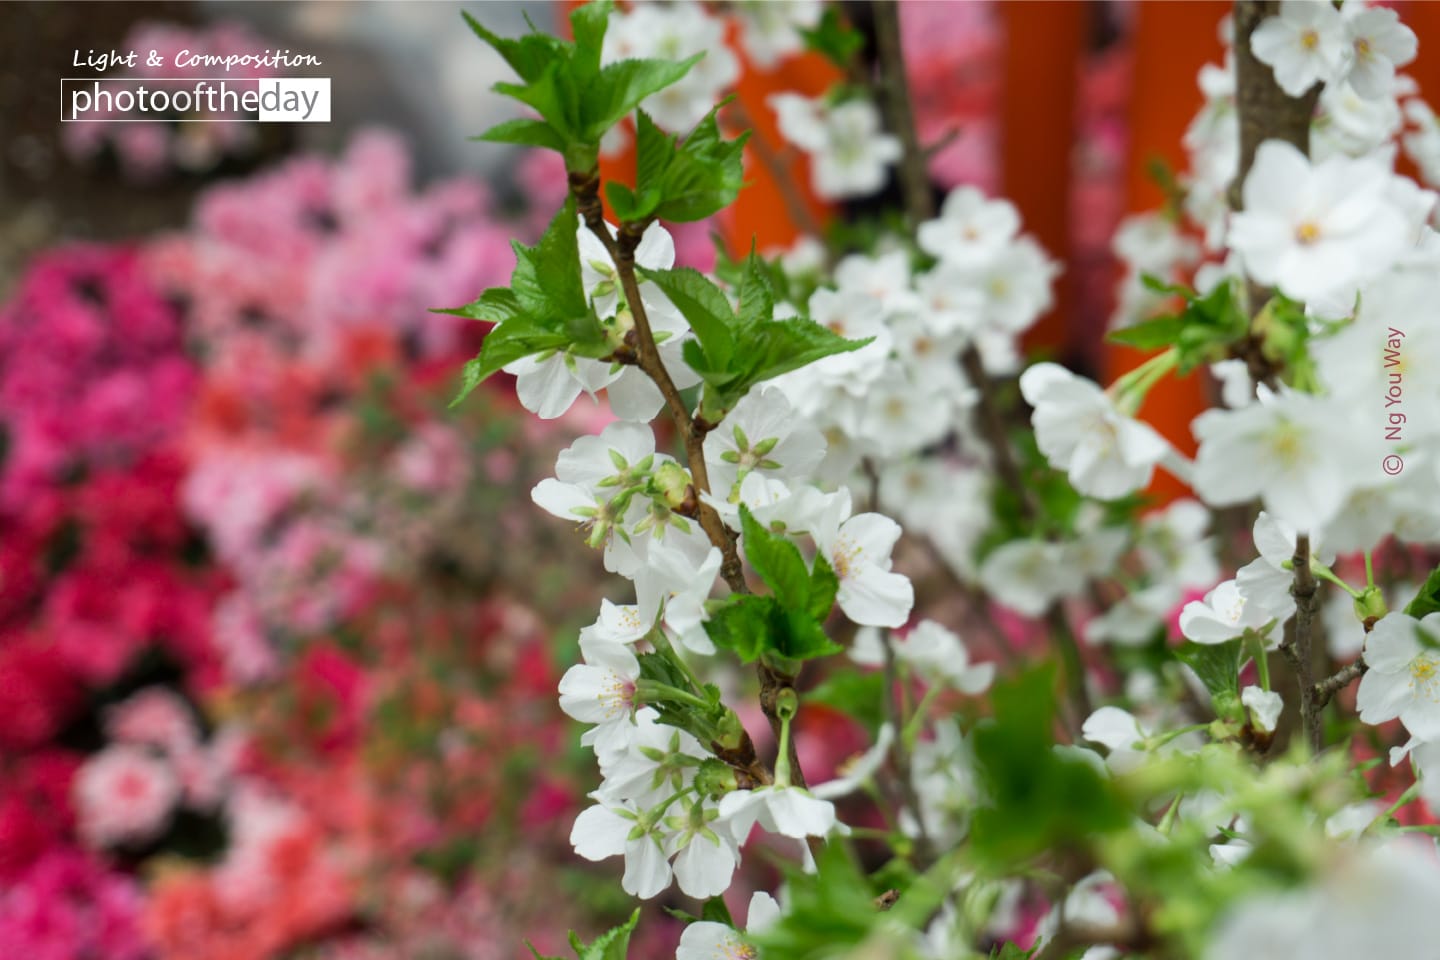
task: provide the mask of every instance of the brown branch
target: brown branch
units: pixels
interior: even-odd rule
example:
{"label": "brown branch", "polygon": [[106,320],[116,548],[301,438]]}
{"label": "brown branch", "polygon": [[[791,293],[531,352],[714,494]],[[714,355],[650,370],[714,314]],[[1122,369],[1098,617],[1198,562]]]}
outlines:
{"label": "brown branch", "polygon": [[1250,36],[1263,20],[1279,13],[1280,0],[1236,0],[1233,19],[1235,37],[1234,52],[1236,67],[1236,105],[1240,137],[1239,167],[1229,192],[1231,209],[1239,210],[1243,208],[1242,189],[1260,144],[1269,139],[1277,139],[1291,144],[1308,156],[1310,127],[1321,89],[1318,83],[1299,98],[1291,98],[1275,81],[1271,67],[1256,58],[1250,46]]}
{"label": "brown branch", "polygon": [[1310,569],[1310,543],[1308,534],[1297,535],[1293,558],[1294,580],[1290,589],[1297,607],[1292,629],[1280,645],[1280,651],[1290,664],[1298,682],[1302,728],[1312,750],[1318,752],[1322,746],[1322,732],[1319,720],[1319,705],[1317,701],[1317,687],[1313,680],[1312,628],[1318,609],[1318,585]]}
{"label": "brown branch", "polygon": [[1368,667],[1362,656],[1330,676],[1314,684],[1312,693],[1316,711],[1323,709],[1336,693],[1367,672]]}
{"label": "brown branch", "polygon": [[[736,539],[715,510],[697,495],[711,492],[703,446],[706,434],[714,425],[694,420],[675,386],[658,351],[636,278],[634,253],[651,221],[625,222],[614,237],[605,221],[599,195],[599,175],[593,172],[589,175],[570,175],[570,188],[588,230],[600,240],[614,262],[625,298],[633,316],[638,366],[656,385],[683,440],[696,498],[698,520],[704,532],[722,554],[721,575],[734,594],[750,593],[736,545]],[[796,676],[782,673],[761,662],[757,664],[761,706],[778,744],[782,722],[774,706],[781,691],[794,688]],[[725,762],[755,777],[754,749],[747,736],[740,754]],[[788,750],[792,783],[803,788],[806,784],[793,735]]]}
{"label": "brown branch", "polygon": [[[1311,123],[1322,87],[1319,82],[1299,98],[1291,98],[1276,82],[1271,67],[1255,58],[1250,46],[1250,36],[1264,19],[1279,14],[1279,0],[1236,0],[1233,19],[1235,36],[1234,52],[1236,67],[1236,106],[1240,137],[1238,170],[1228,190],[1229,206],[1236,211],[1243,209],[1243,187],[1259,147],[1264,141],[1274,139],[1289,143],[1308,156]],[[1262,350],[1262,338],[1252,331],[1231,349],[1230,357],[1244,360],[1252,381],[1277,389],[1280,368]],[[1245,288],[1252,318],[1272,296],[1269,288],[1248,280]]]}
{"label": "brown branch", "polygon": [[873,0],[872,4],[878,57],[881,71],[881,83],[886,99],[889,124],[901,143],[902,151],[899,173],[911,233],[917,229],[919,224],[935,217],[934,198],[927,170],[925,151],[919,142],[904,64],[899,18],[899,4],[894,0]]}
{"label": "brown branch", "polygon": [[[877,47],[890,127],[902,144],[900,179],[912,236],[919,224],[935,217],[934,198],[927,171],[926,156],[917,135],[901,45],[898,4],[893,0],[873,0]],[[1000,481],[1018,494],[1022,515],[1032,524],[1040,513],[1016,465],[1000,412],[993,384],[985,371],[977,347],[970,342],[961,353],[962,368],[978,395],[976,414],[981,433],[989,447]],[[1071,718],[1072,733],[1091,711],[1082,656],[1066,617],[1058,605],[1052,605],[1045,615],[1053,643],[1064,662],[1072,711],[1080,716]]]}
{"label": "brown branch", "polygon": [[[993,384],[985,370],[977,348],[970,343],[961,354],[962,369],[977,393],[976,416],[981,433],[991,452],[994,467],[1001,483],[1017,495],[1021,514],[1027,524],[1033,525],[1040,515],[1040,511],[1027,484],[1016,463],[995,396]],[[1074,714],[1068,723],[1073,734],[1093,710],[1086,684],[1083,659],[1069,622],[1058,604],[1052,604],[1045,614],[1052,642],[1064,663],[1068,694]]]}
{"label": "brown branch", "polygon": [[793,175],[786,157],[772,146],[762,135],[742,101],[736,97],[727,108],[738,125],[751,131],[747,146],[752,147],[755,155],[777,185],[789,218],[804,233],[819,238],[824,237],[823,229],[807,204],[803,192]]}
{"label": "brown branch", "polygon": [[710,493],[710,486],[703,446],[708,424],[697,425],[661,359],[639,289],[634,260],[635,251],[651,221],[627,222],[620,227],[617,237],[612,237],[599,198],[599,177],[594,173],[587,175],[570,174],[570,187],[587,228],[600,240],[612,259],[634,322],[638,366],[658,388],[685,447],[688,466],[697,497],[697,514],[701,527],[722,555],[721,575],[734,593],[749,593],[734,538],[714,509],[697,496],[702,493]]}

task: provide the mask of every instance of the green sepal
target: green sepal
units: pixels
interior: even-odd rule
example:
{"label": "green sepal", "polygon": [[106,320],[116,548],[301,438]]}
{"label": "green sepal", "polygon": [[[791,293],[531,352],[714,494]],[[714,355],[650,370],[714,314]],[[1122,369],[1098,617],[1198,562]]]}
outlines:
{"label": "green sepal", "polygon": [[1214,700],[1224,694],[1239,696],[1239,673],[1244,653],[1244,639],[1237,638],[1218,644],[1206,644],[1187,642],[1175,650],[1175,656],[1194,671]]}

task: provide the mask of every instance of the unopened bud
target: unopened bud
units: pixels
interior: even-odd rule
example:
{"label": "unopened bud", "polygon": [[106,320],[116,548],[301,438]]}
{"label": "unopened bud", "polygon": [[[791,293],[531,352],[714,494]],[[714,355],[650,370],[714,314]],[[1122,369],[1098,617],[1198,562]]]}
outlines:
{"label": "unopened bud", "polygon": [[714,758],[707,758],[701,764],[695,775],[694,784],[700,795],[717,799],[739,788],[738,780],[734,770],[722,761]]}

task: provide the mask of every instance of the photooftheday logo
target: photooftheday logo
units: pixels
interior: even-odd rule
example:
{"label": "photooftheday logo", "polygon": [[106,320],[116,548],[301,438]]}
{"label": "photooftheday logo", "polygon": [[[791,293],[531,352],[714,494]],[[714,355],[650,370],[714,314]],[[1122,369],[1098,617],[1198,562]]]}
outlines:
{"label": "photooftheday logo", "polygon": [[88,78],[62,78],[62,122],[82,121],[101,122],[127,122],[165,120],[192,122],[247,120],[252,114],[260,122],[330,122],[330,78],[257,78],[247,81],[199,78],[108,78],[102,81]]}

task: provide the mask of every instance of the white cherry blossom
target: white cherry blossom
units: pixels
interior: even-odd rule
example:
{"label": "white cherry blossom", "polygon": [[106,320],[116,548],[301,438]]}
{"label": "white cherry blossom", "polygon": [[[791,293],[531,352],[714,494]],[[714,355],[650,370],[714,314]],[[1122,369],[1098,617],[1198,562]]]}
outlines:
{"label": "white cherry blossom", "polygon": [[1255,29],[1250,39],[1251,49],[1257,59],[1271,66],[1277,83],[1290,97],[1299,97],[1317,82],[1339,78],[1347,68],[1350,55],[1340,13],[1334,6],[1322,0],[1281,0],[1279,16],[1269,17]]}
{"label": "white cherry blossom", "polygon": [[907,621],[914,601],[913,586],[907,577],[891,571],[891,552],[901,533],[899,525],[877,512],[850,516],[851,503],[848,491],[842,491],[810,531],[818,548],[833,569],[839,581],[837,600],[845,615],[858,624],[898,628]]}
{"label": "white cherry blossom", "polygon": [[1371,724],[1379,724],[1398,717],[1412,736],[1420,742],[1440,741],[1440,614],[1431,614],[1419,620],[1400,612],[1392,612],[1377,622],[1365,640],[1364,659],[1369,668],[1361,680],[1356,700],[1361,721]]}
{"label": "white cherry blossom", "polygon": [[1020,378],[1021,393],[1034,409],[1032,417],[1038,445],[1054,468],[1066,471],[1072,485],[1080,492],[1102,499],[1114,499],[1128,494],[1148,483],[1155,467],[1170,451],[1169,444],[1147,424],[1119,413],[1109,397],[1096,385],[1054,363],[1042,363],[1030,367]]}

